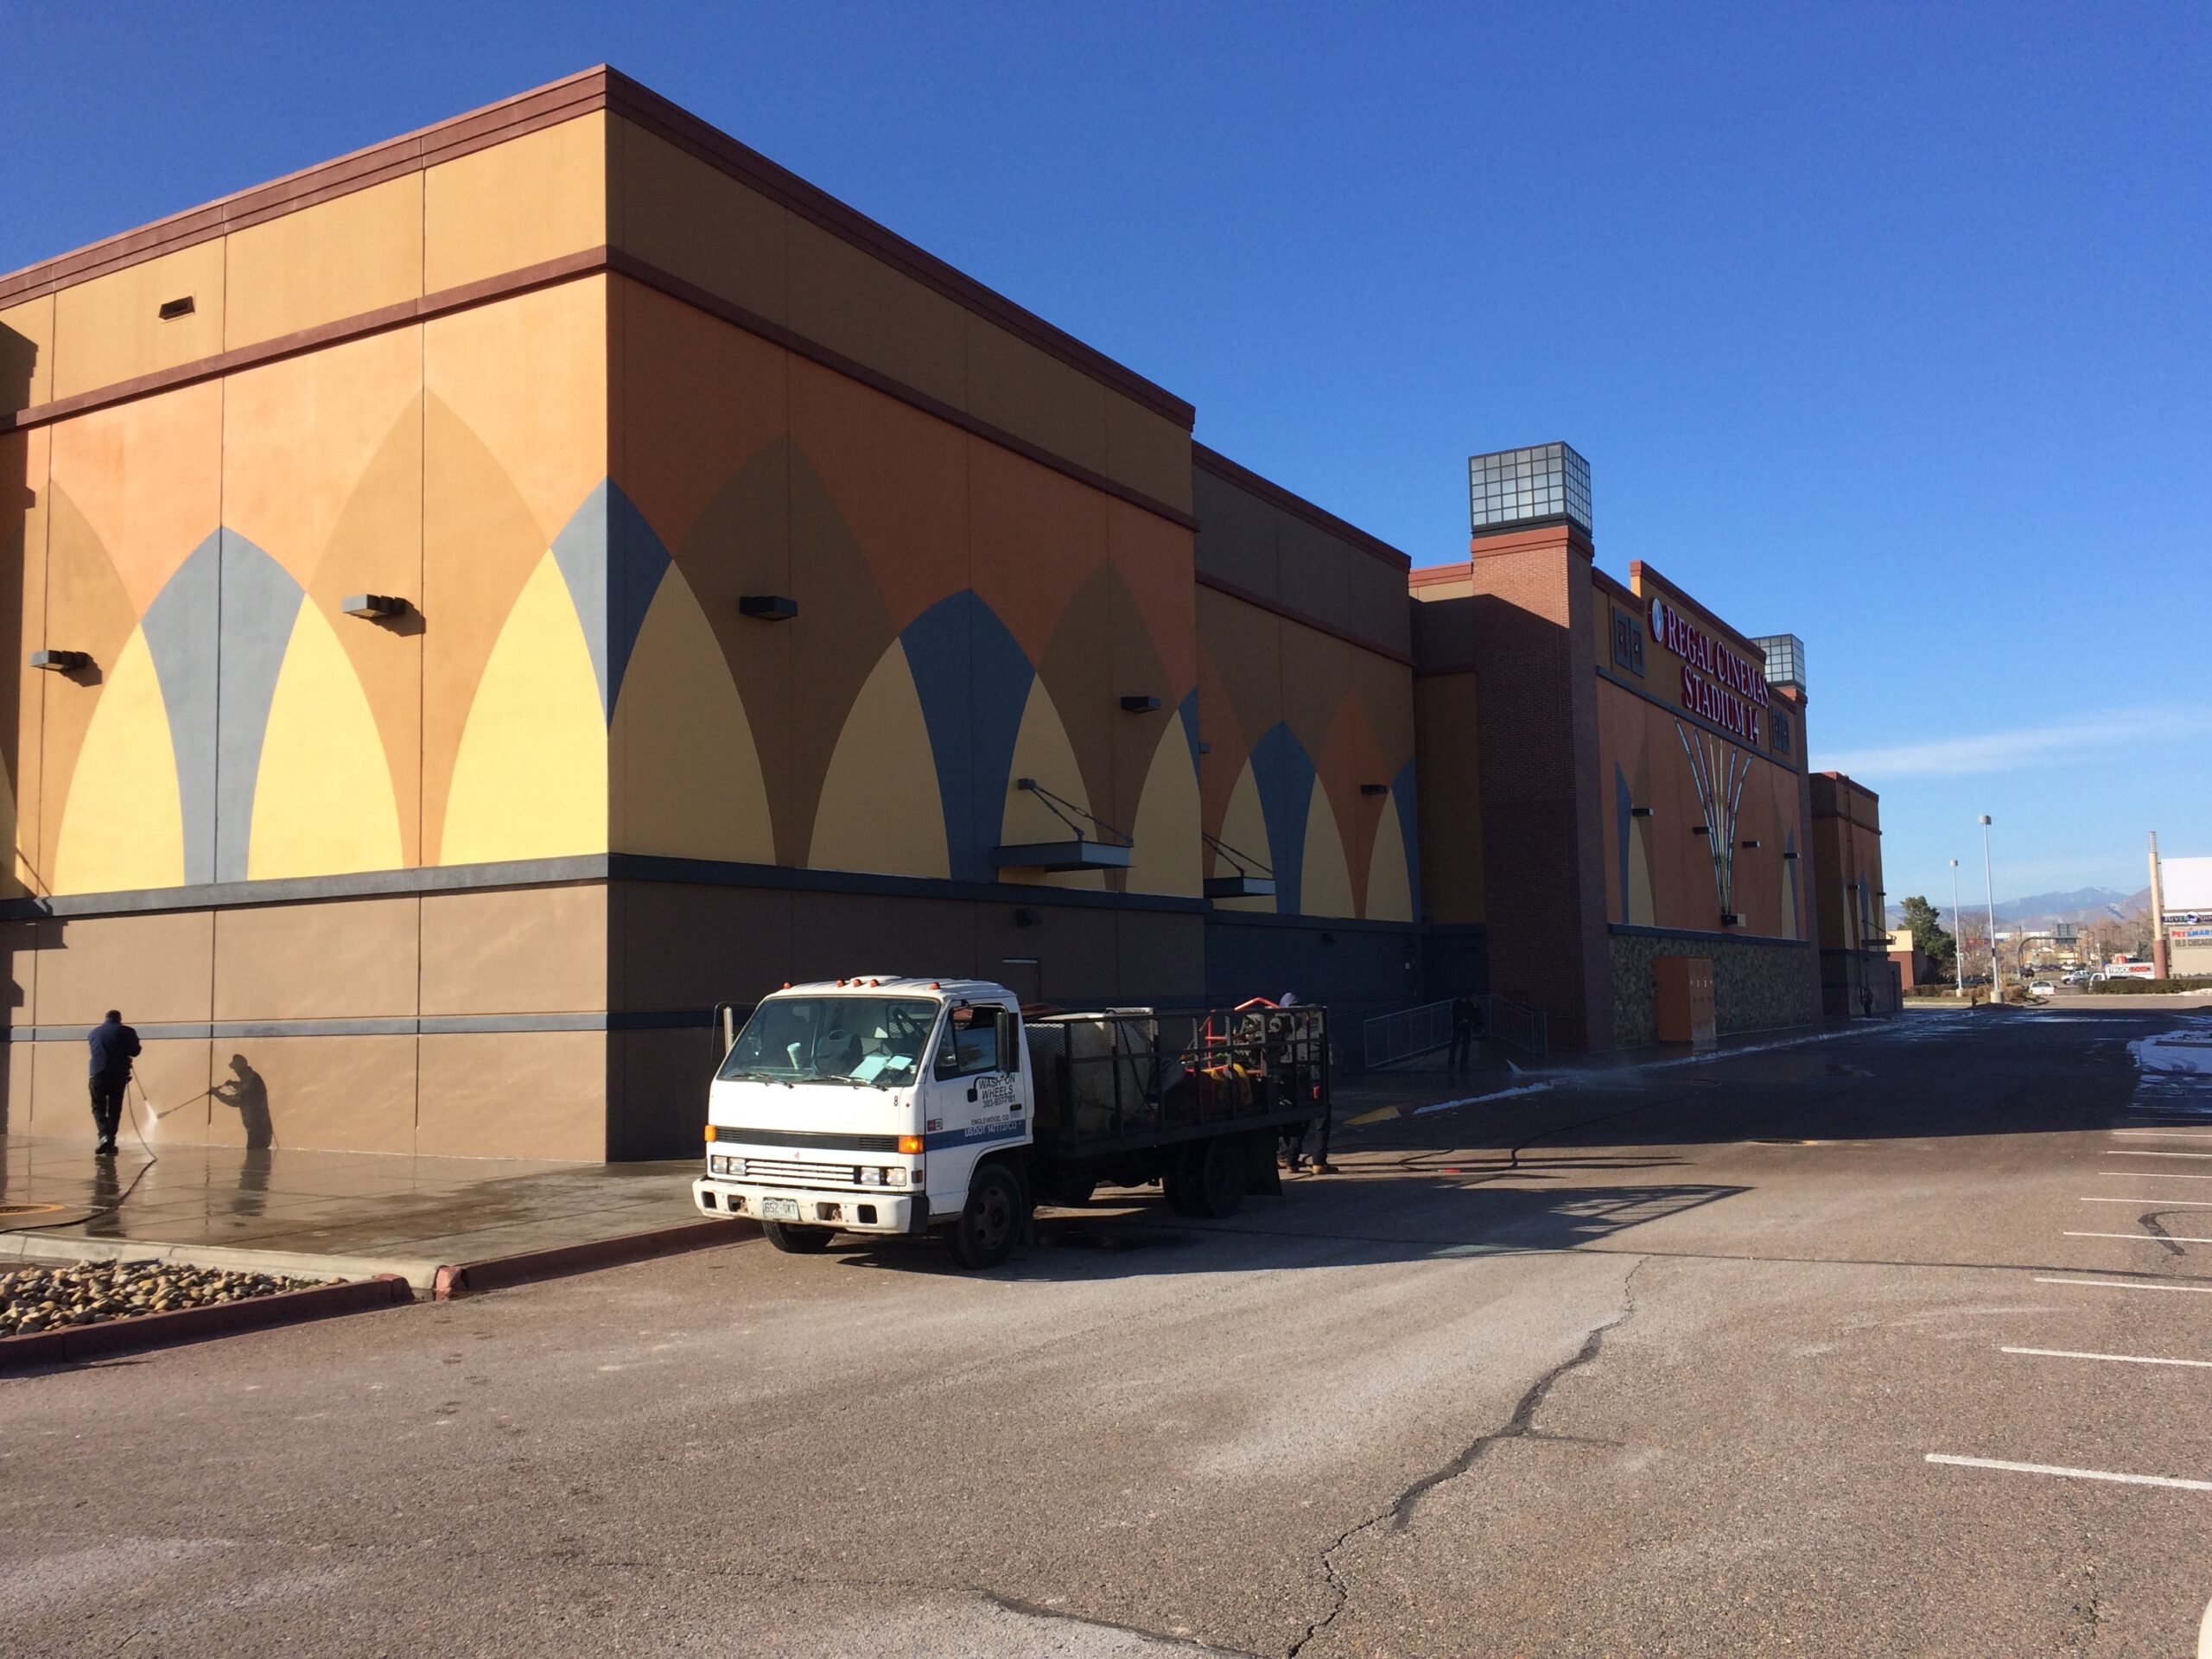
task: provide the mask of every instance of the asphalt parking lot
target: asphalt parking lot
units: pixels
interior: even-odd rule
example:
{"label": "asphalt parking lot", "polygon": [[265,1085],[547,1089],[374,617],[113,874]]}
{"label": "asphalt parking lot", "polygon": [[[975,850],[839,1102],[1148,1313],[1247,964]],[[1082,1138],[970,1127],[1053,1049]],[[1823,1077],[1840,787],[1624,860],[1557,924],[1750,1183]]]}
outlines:
{"label": "asphalt parking lot", "polygon": [[2192,1654],[2212,1586],[2212,1016],[2165,1009],[1915,1014],[1859,1036],[1573,1082],[1351,1132],[1342,1170],[1204,1225],[1139,1206],[1057,1215],[1006,1270],[969,1277],[921,1244],[787,1258],[753,1243],[452,1303],[413,1306],[0,1382],[0,1649],[9,1653],[623,1652],[1152,1655],[1208,1648],[1258,1654]]}

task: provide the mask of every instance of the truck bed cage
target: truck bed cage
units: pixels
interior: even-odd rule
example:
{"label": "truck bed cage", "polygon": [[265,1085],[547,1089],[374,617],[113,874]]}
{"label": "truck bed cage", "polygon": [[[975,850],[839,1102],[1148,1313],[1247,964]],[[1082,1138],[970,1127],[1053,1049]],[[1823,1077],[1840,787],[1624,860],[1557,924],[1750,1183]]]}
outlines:
{"label": "truck bed cage", "polygon": [[1026,1024],[1037,1100],[1033,1133],[1037,1150],[1049,1157],[1083,1158],[1242,1130],[1319,1124],[1325,1148],[1331,1109],[1330,1046],[1325,1007],[1249,1006],[1237,1008],[1169,1012],[1140,1010],[1039,1015]]}

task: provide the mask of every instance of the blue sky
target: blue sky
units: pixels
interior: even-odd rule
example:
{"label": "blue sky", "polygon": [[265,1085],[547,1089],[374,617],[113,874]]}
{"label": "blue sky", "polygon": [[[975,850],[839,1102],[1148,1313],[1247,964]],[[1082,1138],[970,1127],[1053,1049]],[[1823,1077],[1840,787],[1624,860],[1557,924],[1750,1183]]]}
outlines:
{"label": "blue sky", "polygon": [[1467,454],[1563,436],[1591,459],[1599,563],[1650,562],[1746,632],[1794,631],[1807,639],[1815,762],[1847,767],[1882,794],[1890,893],[1947,890],[1949,856],[1979,864],[1978,812],[1993,814],[1999,893],[2143,883],[2145,829],[2173,854],[2212,853],[2212,677],[2206,674],[2212,440],[2212,12],[2199,5],[1794,7],[747,6],[32,4],[11,6],[0,94],[17,139],[0,184],[0,270],[11,268],[605,60],[1197,404],[1200,438],[1406,549],[1420,564],[1464,556]]}

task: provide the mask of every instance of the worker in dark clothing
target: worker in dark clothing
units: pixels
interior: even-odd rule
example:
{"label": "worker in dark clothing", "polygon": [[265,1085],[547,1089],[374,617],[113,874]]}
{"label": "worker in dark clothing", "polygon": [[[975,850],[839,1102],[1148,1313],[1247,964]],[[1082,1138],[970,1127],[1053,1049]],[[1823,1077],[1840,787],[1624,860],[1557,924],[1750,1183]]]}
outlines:
{"label": "worker in dark clothing", "polygon": [[1474,1042],[1480,1021],[1478,1004],[1472,992],[1463,992],[1452,1001],[1451,1012],[1451,1038],[1449,1068],[1452,1076],[1460,1076],[1471,1064]]}
{"label": "worker in dark clothing", "polygon": [[124,1103],[124,1092],[131,1075],[132,1062],[142,1052],[136,1030],[123,1022],[119,1010],[108,1010],[103,1023],[90,1032],[90,1094],[98,1136],[97,1154],[111,1156],[117,1150],[117,1137]]}

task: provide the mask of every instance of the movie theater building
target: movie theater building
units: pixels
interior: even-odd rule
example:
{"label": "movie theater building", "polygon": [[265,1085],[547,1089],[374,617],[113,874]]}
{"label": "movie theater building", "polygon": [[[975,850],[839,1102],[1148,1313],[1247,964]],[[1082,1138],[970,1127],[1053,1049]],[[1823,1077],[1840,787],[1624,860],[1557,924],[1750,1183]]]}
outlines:
{"label": "movie theater building", "polygon": [[1748,638],[1644,564],[1621,583],[1593,566],[1587,467],[1563,444],[1475,458],[1471,559],[1435,570],[1192,439],[1192,407],[613,71],[600,69],[0,278],[0,652],[1,809],[16,849],[0,911],[10,985],[2,1128],[86,1139],[83,1032],[118,1005],[147,1039],[141,1076],[170,1141],[600,1160],[693,1151],[718,1003],[744,1006],[787,980],[893,970],[986,976],[1059,1004],[1190,1004],[1294,992],[1346,1016],[1493,988],[1542,1010],[1556,1048],[1607,1049],[1654,1039],[1661,979],[1702,963],[1723,1032],[1805,1023],[1821,1011],[1799,647]]}
{"label": "movie theater building", "polygon": [[894,969],[989,976],[1069,1005],[1271,994],[1402,1004],[1421,995],[1410,630],[1404,555],[1192,442],[1192,407],[612,71],[597,70],[0,279],[0,732],[16,857],[2,921],[12,984],[4,1103],[10,1131],[86,1136],[83,1029],[119,1005],[148,1039],[141,1075],[170,1140],[594,1160],[693,1149],[713,1009],[797,978]]}
{"label": "movie theater building", "polygon": [[[1432,985],[1467,980],[1483,958],[1491,988],[1524,998],[1548,1014],[1556,1041],[1593,1051],[1654,1041],[1663,958],[1706,964],[1720,1033],[1789,1027],[1820,1018],[1820,976],[1809,868],[1811,805],[1806,766],[1802,647],[1789,635],[1762,642],[1744,635],[1648,564],[1631,563],[1625,584],[1594,566],[1588,467],[1570,447],[1559,443],[1475,458],[1470,466],[1473,534],[1467,563],[1414,570],[1416,715],[1422,741],[1423,844]],[[1480,768],[1452,770],[1465,731],[1476,734]]]}

